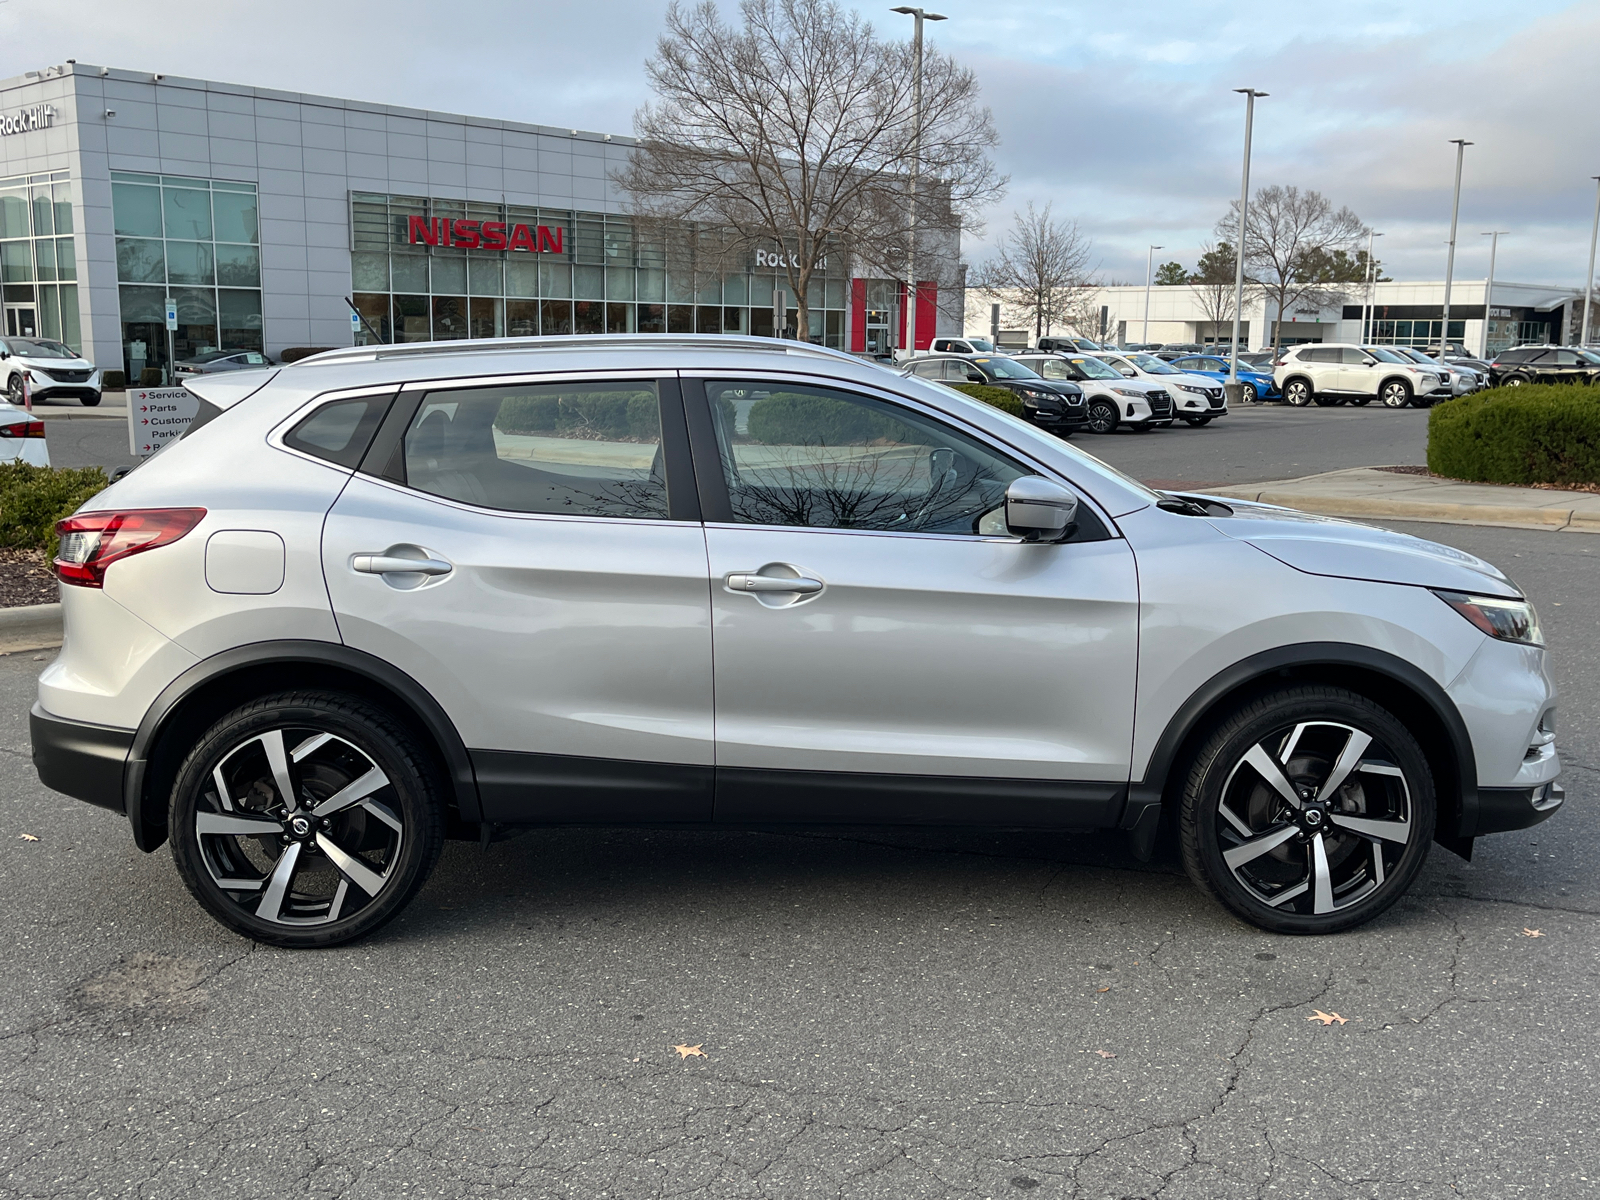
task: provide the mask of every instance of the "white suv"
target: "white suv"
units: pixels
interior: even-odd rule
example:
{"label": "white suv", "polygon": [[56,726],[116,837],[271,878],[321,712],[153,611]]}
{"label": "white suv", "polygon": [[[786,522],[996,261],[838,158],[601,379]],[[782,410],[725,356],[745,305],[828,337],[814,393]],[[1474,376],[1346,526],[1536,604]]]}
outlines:
{"label": "white suv", "polygon": [[1097,434],[1109,434],[1124,425],[1139,431],[1173,424],[1174,400],[1164,387],[1149,380],[1127,378],[1098,357],[1075,351],[1071,353],[1032,353],[1015,355],[1016,361],[1046,379],[1076,383],[1087,400],[1088,427]]}
{"label": "white suv", "polygon": [[1377,397],[1386,407],[1399,408],[1424,400],[1429,403],[1452,396],[1447,372],[1421,365],[1385,347],[1360,347],[1352,344],[1308,344],[1289,348],[1275,361],[1274,380],[1287,404],[1331,406],[1347,402],[1360,406]]}
{"label": "white suv", "polygon": [[1208,376],[1183,372],[1151,354],[1140,352],[1122,353],[1100,352],[1094,355],[1126,378],[1161,386],[1172,397],[1177,417],[1193,428],[1202,428],[1212,420],[1228,415],[1224,386],[1221,381]]}
{"label": "white suv", "polygon": [[616,336],[369,347],[327,353],[285,368],[196,378],[201,413],[185,434],[59,525],[65,645],[42,676],[30,723],[35,765],[47,786],[125,814],[143,851],[169,840],[179,873],[202,906],[241,934],[284,946],[332,945],[374,930],[416,894],[448,836],[483,837],[496,826],[617,823],[719,826],[922,824],[1123,829],[1146,858],[1163,819],[1176,825],[1189,875],[1240,917],[1270,931],[1324,933],[1356,925],[1387,908],[1415,879],[1434,840],[1465,854],[1474,836],[1536,824],[1562,803],[1552,725],[1555,700],[1535,613],[1514,584],[1486,562],[1429,542],[1274,507],[1154,492],[1030,424],[945,388],[817,347],[766,339]]}

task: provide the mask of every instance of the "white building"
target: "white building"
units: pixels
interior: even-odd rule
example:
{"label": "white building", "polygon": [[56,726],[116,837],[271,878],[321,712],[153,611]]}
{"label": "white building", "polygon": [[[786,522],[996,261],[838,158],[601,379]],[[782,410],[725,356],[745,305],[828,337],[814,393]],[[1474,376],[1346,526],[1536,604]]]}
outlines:
{"label": "white building", "polygon": [[[1282,344],[1370,341],[1374,343],[1425,346],[1439,341],[1443,317],[1444,283],[1438,282],[1382,282],[1371,287],[1371,332],[1363,337],[1363,305],[1368,299],[1364,285],[1347,285],[1340,304],[1295,306],[1283,319]],[[1490,311],[1485,311],[1485,280],[1456,280],[1452,285],[1449,338],[1475,351],[1492,354],[1518,343],[1575,341],[1578,335],[1574,311],[1581,320],[1582,290],[1554,286],[1495,281]],[[1186,285],[1150,287],[1136,285],[1099,288],[1088,303],[1099,316],[1092,329],[1061,325],[1043,332],[1068,333],[1122,343],[1204,343],[1231,339],[1231,320],[1216,324],[1206,302],[1207,288]],[[1241,341],[1250,348],[1272,346],[1276,323],[1264,298],[1247,294],[1241,322]],[[966,331],[971,336],[989,337],[994,297],[974,288],[967,292]],[[1000,330],[1024,331],[1033,340],[1033,324],[1002,299]]]}

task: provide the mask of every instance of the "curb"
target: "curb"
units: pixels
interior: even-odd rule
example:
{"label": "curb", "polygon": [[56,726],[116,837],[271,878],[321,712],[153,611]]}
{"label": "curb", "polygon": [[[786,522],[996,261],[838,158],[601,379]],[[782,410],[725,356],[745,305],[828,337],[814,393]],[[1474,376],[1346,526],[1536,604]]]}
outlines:
{"label": "curb", "polygon": [[0,653],[60,647],[63,639],[62,605],[58,602],[46,604],[0,609]]}
{"label": "curb", "polygon": [[1417,501],[1324,495],[1279,489],[1282,483],[1261,486],[1210,489],[1209,494],[1281,506],[1322,515],[1377,518],[1520,528],[1535,528],[1553,532],[1600,533],[1600,514],[1568,508],[1531,508],[1516,506]]}

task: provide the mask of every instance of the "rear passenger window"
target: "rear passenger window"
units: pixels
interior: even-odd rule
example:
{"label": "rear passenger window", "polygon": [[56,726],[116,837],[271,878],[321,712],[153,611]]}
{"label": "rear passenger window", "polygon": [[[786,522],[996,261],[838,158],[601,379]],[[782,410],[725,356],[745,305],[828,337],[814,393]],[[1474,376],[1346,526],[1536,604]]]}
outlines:
{"label": "rear passenger window", "polygon": [[424,398],[404,437],[404,459],[407,485],[429,494],[498,510],[542,514],[666,520],[668,509],[657,389],[652,382],[580,382],[432,392]]}
{"label": "rear passenger window", "polygon": [[336,465],[353,470],[359,464],[392,400],[391,395],[334,401],[322,406],[295,426],[284,438],[285,445]]}

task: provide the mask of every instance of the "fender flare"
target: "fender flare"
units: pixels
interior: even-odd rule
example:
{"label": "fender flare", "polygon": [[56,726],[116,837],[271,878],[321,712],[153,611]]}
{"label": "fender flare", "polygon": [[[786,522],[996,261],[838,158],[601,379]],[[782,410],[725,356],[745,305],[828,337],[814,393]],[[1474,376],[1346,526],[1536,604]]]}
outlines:
{"label": "fender flare", "polygon": [[1154,840],[1155,812],[1159,813],[1172,771],[1185,744],[1214,709],[1229,694],[1282,672],[1309,667],[1354,667],[1388,677],[1418,695],[1442,727],[1455,763],[1459,793],[1453,797],[1456,821],[1438,826],[1437,839],[1448,845],[1464,837],[1470,839],[1478,823],[1478,793],[1475,757],[1469,732],[1454,702],[1436,680],[1408,661],[1381,650],[1354,644],[1315,641],[1278,647],[1244,658],[1212,676],[1189,696],[1169,720],[1153,750],[1142,779],[1131,785],[1121,827]]}
{"label": "fender flare", "polygon": [[231,647],[196,663],[167,685],[151,704],[134,735],[123,777],[124,804],[137,846],[146,851],[157,849],[166,836],[164,811],[147,817],[144,811],[145,778],[152,749],[174,711],[198,689],[218,679],[252,667],[300,664],[334,668],[354,674],[397,698],[441,749],[454,798],[463,821],[479,821],[481,813],[476,779],[467,749],[452,720],[427,689],[407,674],[378,657],[339,643],[310,640],[276,640]]}

